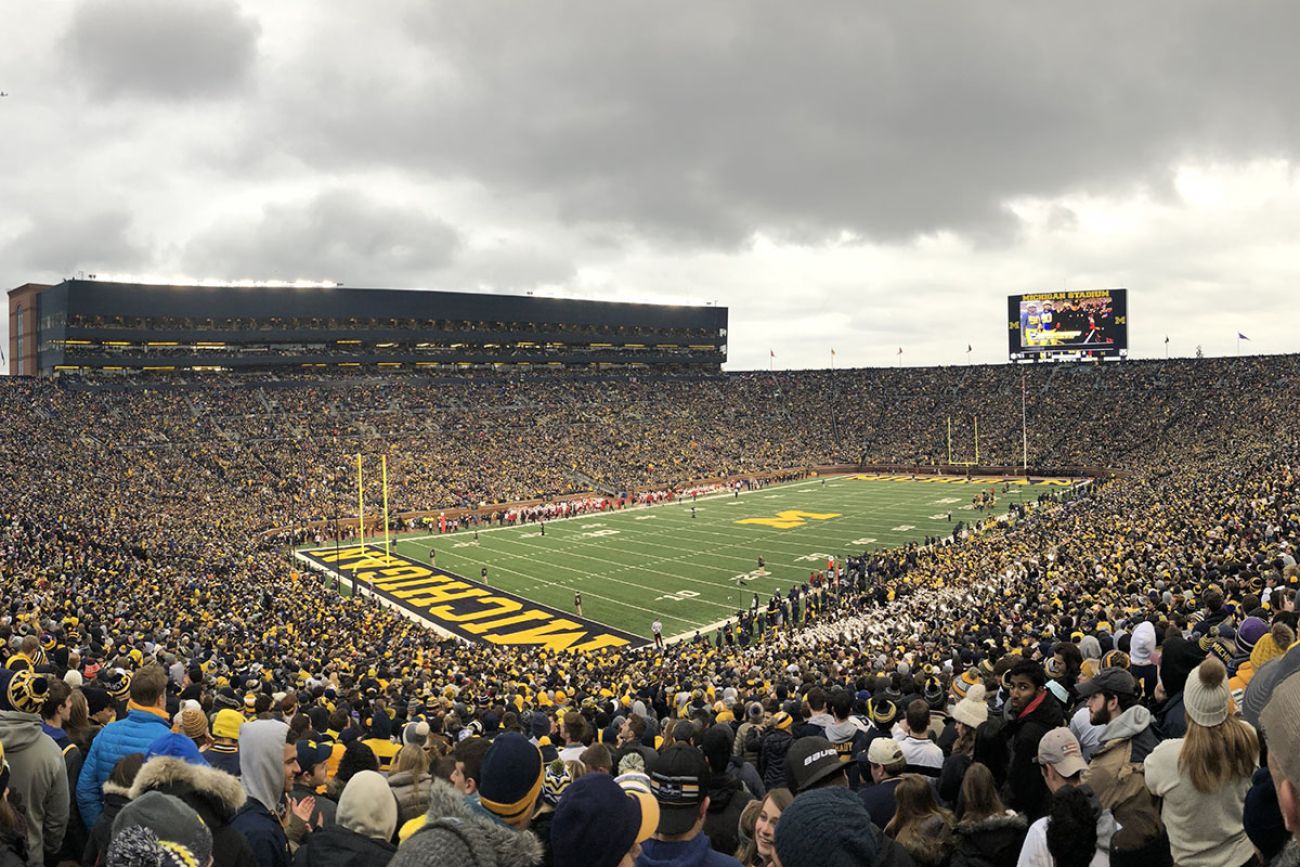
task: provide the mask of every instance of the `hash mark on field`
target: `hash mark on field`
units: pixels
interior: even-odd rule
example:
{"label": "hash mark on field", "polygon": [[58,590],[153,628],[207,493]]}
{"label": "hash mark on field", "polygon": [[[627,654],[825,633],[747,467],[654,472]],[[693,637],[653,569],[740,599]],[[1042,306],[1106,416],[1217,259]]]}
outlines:
{"label": "hash mark on field", "polygon": [[635,520],[640,521],[648,520],[653,519],[658,516],[651,514],[646,515],[640,515],[635,517]]}
{"label": "hash mark on field", "polygon": [[961,498],[951,497],[946,497],[933,501],[933,504],[940,505],[948,505],[958,503]]}
{"label": "hash mark on field", "polygon": [[897,532],[905,532],[916,528],[914,525],[902,524],[891,528],[891,530]]}

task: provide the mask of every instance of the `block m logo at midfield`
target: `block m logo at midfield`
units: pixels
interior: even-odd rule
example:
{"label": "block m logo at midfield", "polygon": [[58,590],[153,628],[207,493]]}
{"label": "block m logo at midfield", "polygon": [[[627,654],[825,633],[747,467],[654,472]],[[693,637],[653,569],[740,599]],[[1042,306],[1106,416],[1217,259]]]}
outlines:
{"label": "block m logo at midfield", "polygon": [[821,521],[837,518],[843,516],[839,513],[815,513],[798,510],[786,510],[777,513],[774,517],[747,518],[736,521],[737,524],[756,525],[769,527],[777,529],[790,529],[800,527],[810,520]]}

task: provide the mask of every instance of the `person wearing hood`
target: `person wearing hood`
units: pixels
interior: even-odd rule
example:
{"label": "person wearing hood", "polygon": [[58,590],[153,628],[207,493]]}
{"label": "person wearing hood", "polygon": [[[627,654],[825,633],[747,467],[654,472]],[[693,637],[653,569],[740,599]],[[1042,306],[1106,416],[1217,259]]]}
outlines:
{"label": "person wearing hood", "polygon": [[335,825],[311,832],[294,857],[294,867],[380,867],[389,863],[396,849],[390,841],[397,827],[398,814],[397,805],[384,778],[375,771],[361,771],[351,778],[344,789],[338,806]]}
{"label": "person wearing hood", "polygon": [[1145,702],[1150,703],[1154,698],[1159,674],[1155,658],[1157,644],[1155,626],[1148,620],[1137,625],[1130,637],[1130,672],[1139,684]]}
{"label": "person wearing hood", "polygon": [[842,762],[845,763],[850,788],[856,791],[861,785],[858,758],[866,749],[870,739],[865,725],[852,717],[852,697],[845,689],[836,689],[831,694],[829,704],[834,720],[825,727],[825,737],[836,749]]}
{"label": "person wearing hood", "polygon": [[171,733],[160,738],[152,744],[129,792],[129,799],[134,800],[148,792],[155,791],[177,797],[198,814],[213,837],[213,867],[256,867],[257,863],[247,839],[230,825],[233,816],[246,804],[247,797],[238,778],[208,765],[190,738],[178,733]]}
{"label": "person wearing hood", "polygon": [[1039,742],[1048,731],[1063,725],[1062,705],[1052,698],[1046,687],[1046,675],[1041,664],[1030,660],[1023,660],[1012,667],[1006,675],[1010,685],[1009,710],[1012,718],[1002,729],[1011,756],[1006,778],[1004,799],[1010,807],[1024,813],[1032,820],[1046,815],[1049,792],[1044,785],[1044,777],[1035,766],[1034,759],[1038,752]]}
{"label": "person wearing hood", "polygon": [[[290,790],[298,770],[296,744],[287,742],[289,728],[284,722],[273,720],[255,720],[244,723],[240,731],[241,781],[247,799],[230,824],[245,837],[253,852],[258,867],[290,867],[290,854],[287,836],[280,817],[286,793]],[[314,797],[290,804],[294,814],[306,822],[315,806]]]}
{"label": "person wearing hood", "polygon": [[1129,672],[1119,668],[1108,668],[1078,686],[1079,694],[1085,700],[1091,725],[1102,726],[1101,745],[1090,761],[1088,782],[1103,807],[1111,811],[1120,827],[1114,839],[1113,862],[1118,865],[1130,864],[1157,867],[1170,864],[1169,849],[1156,801],[1146,789],[1142,763],[1160,742],[1150,711],[1138,703],[1140,687]]}
{"label": "person wearing hood", "polygon": [[[1095,803],[1095,853],[1088,867],[1110,867],[1109,853],[1112,839],[1116,831],[1116,822],[1110,811],[1103,809],[1090,789],[1082,785],[1082,779],[1088,767],[1076,738],[1067,728],[1060,727],[1043,734],[1037,750],[1037,760],[1046,789],[1049,793],[1048,811],[1062,790],[1078,788]],[[1045,814],[1030,825],[1022,848],[1017,867],[1054,867],[1055,861],[1050,848],[1052,833],[1049,827],[1053,817]]]}
{"label": "person wearing hood", "polygon": [[1300,810],[1300,719],[1295,712],[1300,703],[1300,678],[1290,677],[1275,689],[1262,715],[1263,730],[1268,747],[1268,769],[1277,795],[1277,806],[1285,829],[1288,833],[1285,845],[1271,863],[1271,867],[1300,867]]}
{"label": "person wearing hood", "polygon": [[730,727],[724,724],[711,727],[703,736],[701,748],[710,766],[711,780],[708,791],[709,807],[704,824],[704,829],[714,850],[727,854],[735,853],[739,846],[738,832],[740,815],[746,805],[754,799],[731,768],[730,762],[732,745],[734,740]]}
{"label": "person wearing hood", "polygon": [[493,741],[482,761],[477,800],[468,800],[448,783],[436,778],[432,780],[429,792],[429,808],[423,825],[405,840],[390,863],[395,867],[423,867],[430,864],[453,864],[468,867],[531,867],[540,863],[543,856],[543,845],[528,829],[534,807],[540,795],[544,777],[541,753],[521,734],[507,731]]}
{"label": "person wearing hood", "polygon": [[85,759],[76,789],[76,797],[83,821],[88,827],[93,826],[103,808],[103,785],[119,759],[130,753],[145,753],[153,742],[170,731],[171,722],[166,710],[167,673],[158,664],[148,664],[136,671],[129,681],[129,698],[126,717],[109,724],[96,736]]}
{"label": "person wearing hood", "polygon": [[26,838],[29,863],[35,867],[43,864],[46,856],[52,856],[59,852],[69,822],[70,808],[69,784],[61,750],[43,731],[40,711],[49,686],[46,676],[28,671],[13,672],[0,670],[0,740],[10,772],[8,783],[11,795],[19,795],[26,814]]}

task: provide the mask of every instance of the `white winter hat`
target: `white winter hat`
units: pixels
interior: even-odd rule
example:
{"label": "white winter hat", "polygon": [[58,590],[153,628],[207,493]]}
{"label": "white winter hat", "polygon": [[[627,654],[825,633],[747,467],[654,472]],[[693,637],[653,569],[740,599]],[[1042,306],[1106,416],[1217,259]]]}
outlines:
{"label": "white winter hat", "polygon": [[988,707],[986,701],[986,690],[983,683],[973,685],[969,688],[965,697],[955,705],[952,714],[955,720],[964,724],[974,729],[988,720]]}

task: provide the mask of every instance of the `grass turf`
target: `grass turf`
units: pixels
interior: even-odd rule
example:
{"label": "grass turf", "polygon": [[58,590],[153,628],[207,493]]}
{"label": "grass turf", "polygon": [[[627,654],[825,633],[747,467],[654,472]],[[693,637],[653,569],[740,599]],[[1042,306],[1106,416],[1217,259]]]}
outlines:
{"label": "grass turf", "polygon": [[[481,528],[476,542],[471,529],[452,533],[407,535],[393,540],[393,552],[428,564],[430,546],[436,548],[436,567],[477,582],[486,565],[489,584],[564,612],[572,612],[575,590],[583,594],[583,617],[648,638],[652,621],[662,620],[665,637],[687,635],[730,618],[757,593],[764,604],[771,594],[806,580],[811,571],[824,568],[828,555],[842,556],[919,541],[927,535],[946,535],[959,520],[968,523],[986,516],[969,508],[972,497],[992,484],[953,479],[947,482],[841,476],[795,482],[749,492],[702,497],[692,506],[691,501],[548,521],[544,537],[537,525]],[[1010,493],[999,490],[996,514],[1004,514],[1011,504],[1065,489],[1058,483],[1013,484]],[[827,517],[776,517],[792,511]],[[777,525],[741,522],[745,519],[775,519]],[[757,573],[757,558],[765,559],[765,574]]]}

